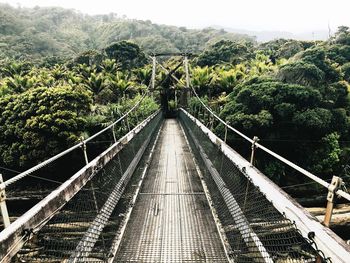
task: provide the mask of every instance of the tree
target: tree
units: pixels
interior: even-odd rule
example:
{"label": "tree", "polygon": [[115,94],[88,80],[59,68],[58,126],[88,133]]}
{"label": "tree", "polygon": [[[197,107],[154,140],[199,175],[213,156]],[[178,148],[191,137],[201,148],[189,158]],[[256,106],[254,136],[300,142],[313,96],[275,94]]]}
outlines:
{"label": "tree", "polygon": [[[238,129],[250,136],[258,136],[263,143],[285,157],[312,171],[328,178],[339,168],[339,152],[337,144],[341,136],[346,134],[349,128],[349,119],[344,108],[339,107],[346,107],[340,101],[348,101],[347,92],[343,91],[344,87],[334,87],[333,95],[327,95],[317,88],[294,84],[285,83],[269,78],[260,78],[251,79],[237,86],[229,96],[228,101],[221,113],[221,117]],[[268,159],[262,158],[260,162],[261,167],[266,172],[273,172],[275,165]],[[330,100],[330,96],[335,96],[332,100],[337,101],[332,104],[326,103]],[[216,132],[222,132],[222,127],[218,126]],[[319,156],[315,156],[315,151],[319,151]],[[337,132],[338,136],[329,135]],[[242,150],[239,146],[235,148]],[[313,144],[308,142],[318,142]]]}
{"label": "tree", "polygon": [[313,64],[323,71],[325,75],[325,81],[328,83],[336,82],[340,79],[340,75],[338,71],[333,67],[328,59],[327,60],[326,54],[326,50],[324,47],[318,46],[316,47],[310,48],[300,53],[296,56],[296,59],[299,59],[307,63]]}
{"label": "tree", "polygon": [[347,63],[342,66],[342,70],[344,75],[344,79],[350,83],[350,62]]}
{"label": "tree", "polygon": [[335,43],[343,45],[350,45],[350,32],[349,27],[345,26],[339,26],[338,29],[338,31],[336,32],[334,37]]}
{"label": "tree", "polygon": [[276,77],[283,82],[298,84],[308,86],[314,86],[316,87],[324,82],[325,78],[325,73],[313,64],[302,61],[297,61],[281,66]]}
{"label": "tree", "polygon": [[210,98],[211,96],[211,84],[213,77],[213,72],[212,68],[206,66],[202,68],[200,67],[196,67],[192,69],[191,83],[196,90],[199,94],[201,96],[205,96],[203,95],[208,94]]}
{"label": "tree", "polygon": [[67,86],[59,86],[52,88],[36,88],[26,91],[19,95],[11,95],[0,98],[0,110],[2,114],[0,117],[0,154],[3,164],[10,166],[28,167],[60,152],[78,141],[81,134],[84,130],[85,121],[83,116],[89,112],[91,101],[91,94],[84,88],[74,88]]}
{"label": "tree", "polygon": [[330,60],[335,62],[341,65],[346,63],[350,61],[350,45],[343,45],[337,44],[333,44],[329,46],[326,51],[327,56]]}
{"label": "tree", "polygon": [[230,63],[237,64],[243,61],[251,56],[251,52],[250,51],[251,47],[249,43],[245,42],[239,43],[241,42],[234,42],[227,40],[222,40],[210,46],[207,50],[200,54],[197,60],[197,64],[200,66],[211,66],[222,63]]}
{"label": "tree", "polygon": [[86,87],[94,94],[94,100],[95,102],[99,102],[98,98],[99,98],[100,93],[107,87],[106,82],[106,81],[103,74],[101,73],[92,72],[88,78],[83,81],[84,82]]}
{"label": "tree", "polygon": [[301,42],[294,40],[289,40],[289,41],[280,46],[277,53],[278,57],[287,58],[287,59],[293,56],[299,52],[304,50],[303,46],[301,43]]}
{"label": "tree", "polygon": [[109,58],[114,59],[119,63],[120,63],[122,69],[131,69],[133,68],[142,66],[146,64],[147,60],[145,55],[141,50],[139,46],[131,42],[125,41],[121,41],[116,43],[115,43],[105,48],[106,53]]}
{"label": "tree", "polygon": [[99,52],[95,50],[89,50],[83,52],[76,57],[75,56],[74,63],[77,64],[84,64],[88,66],[97,65],[101,63],[103,58],[103,55]]}
{"label": "tree", "polygon": [[31,63],[19,61],[21,62],[13,61],[12,61],[2,66],[4,67],[2,67],[0,70],[0,76],[9,77],[14,77],[15,75],[22,76],[28,73],[33,65],[29,64]]}

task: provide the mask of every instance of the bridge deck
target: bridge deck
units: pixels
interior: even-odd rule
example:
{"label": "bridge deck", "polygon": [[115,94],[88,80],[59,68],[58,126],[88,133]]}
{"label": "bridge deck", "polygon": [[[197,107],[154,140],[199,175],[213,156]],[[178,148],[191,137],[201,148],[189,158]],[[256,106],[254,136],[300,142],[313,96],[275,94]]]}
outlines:
{"label": "bridge deck", "polygon": [[178,122],[172,119],[167,119],[164,124],[154,154],[151,165],[128,223],[114,262],[227,262],[223,246],[197,172],[190,152],[183,133]]}

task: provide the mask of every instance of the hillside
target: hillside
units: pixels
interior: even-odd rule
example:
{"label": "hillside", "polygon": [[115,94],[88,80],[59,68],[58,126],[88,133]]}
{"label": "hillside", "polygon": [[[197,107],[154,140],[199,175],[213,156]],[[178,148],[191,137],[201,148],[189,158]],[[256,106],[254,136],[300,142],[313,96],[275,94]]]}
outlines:
{"label": "hillside", "polygon": [[322,30],[308,31],[297,33],[293,33],[286,31],[275,31],[271,30],[267,31],[268,30],[258,31],[248,30],[236,28],[222,27],[218,25],[214,25],[210,27],[218,30],[222,29],[226,31],[231,33],[242,34],[256,37],[256,41],[261,43],[274,40],[283,38],[284,39],[290,39],[306,41],[321,40],[327,40],[329,37],[329,32],[326,30]]}
{"label": "hillside", "polygon": [[199,30],[188,29],[179,27],[154,24],[150,21],[131,20],[124,17],[120,17],[115,14],[90,16],[72,10],[55,7],[45,8],[40,7],[30,8],[16,8],[0,3],[0,59],[8,57],[19,59],[30,59],[38,60],[48,56],[71,57],[90,49],[101,49],[115,42],[123,40],[132,40],[140,46],[147,52],[173,52],[184,51],[199,52],[209,45],[222,39],[254,41],[254,38],[243,34],[228,33],[224,30],[218,30],[210,28]]}

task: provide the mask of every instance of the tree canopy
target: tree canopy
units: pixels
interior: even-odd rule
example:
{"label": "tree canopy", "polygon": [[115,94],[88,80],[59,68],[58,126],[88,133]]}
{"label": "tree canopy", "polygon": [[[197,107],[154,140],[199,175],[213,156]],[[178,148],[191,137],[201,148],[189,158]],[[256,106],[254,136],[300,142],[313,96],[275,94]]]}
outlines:
{"label": "tree canopy", "polygon": [[77,142],[85,126],[85,121],[83,117],[90,109],[91,100],[89,92],[83,88],[74,88],[67,86],[57,86],[59,87],[49,88],[43,87],[31,89],[18,95],[10,95],[0,98],[0,110],[2,113],[0,117],[0,144],[1,158],[6,165],[12,166],[17,165],[24,166],[28,166],[55,154],[65,149],[70,145]]}

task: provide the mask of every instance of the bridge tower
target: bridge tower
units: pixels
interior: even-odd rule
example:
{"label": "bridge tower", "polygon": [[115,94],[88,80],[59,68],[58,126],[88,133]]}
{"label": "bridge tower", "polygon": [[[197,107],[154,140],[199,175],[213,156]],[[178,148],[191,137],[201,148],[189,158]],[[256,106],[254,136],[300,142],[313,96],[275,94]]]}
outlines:
{"label": "bridge tower", "polygon": [[[154,64],[158,64],[161,69],[166,73],[165,77],[153,88],[158,89],[160,93],[160,100],[162,109],[167,117],[175,117],[177,114],[177,108],[188,108],[189,99],[190,91],[190,80],[189,63],[188,58],[194,55],[189,53],[161,53],[152,55],[152,61]],[[158,57],[179,57],[179,60],[173,69],[169,69],[156,59]],[[183,68],[185,75],[185,83],[177,77],[176,72],[181,68]],[[157,67],[153,66],[152,76],[156,77],[155,76],[155,71]],[[178,87],[177,84],[181,84],[181,88]]]}

